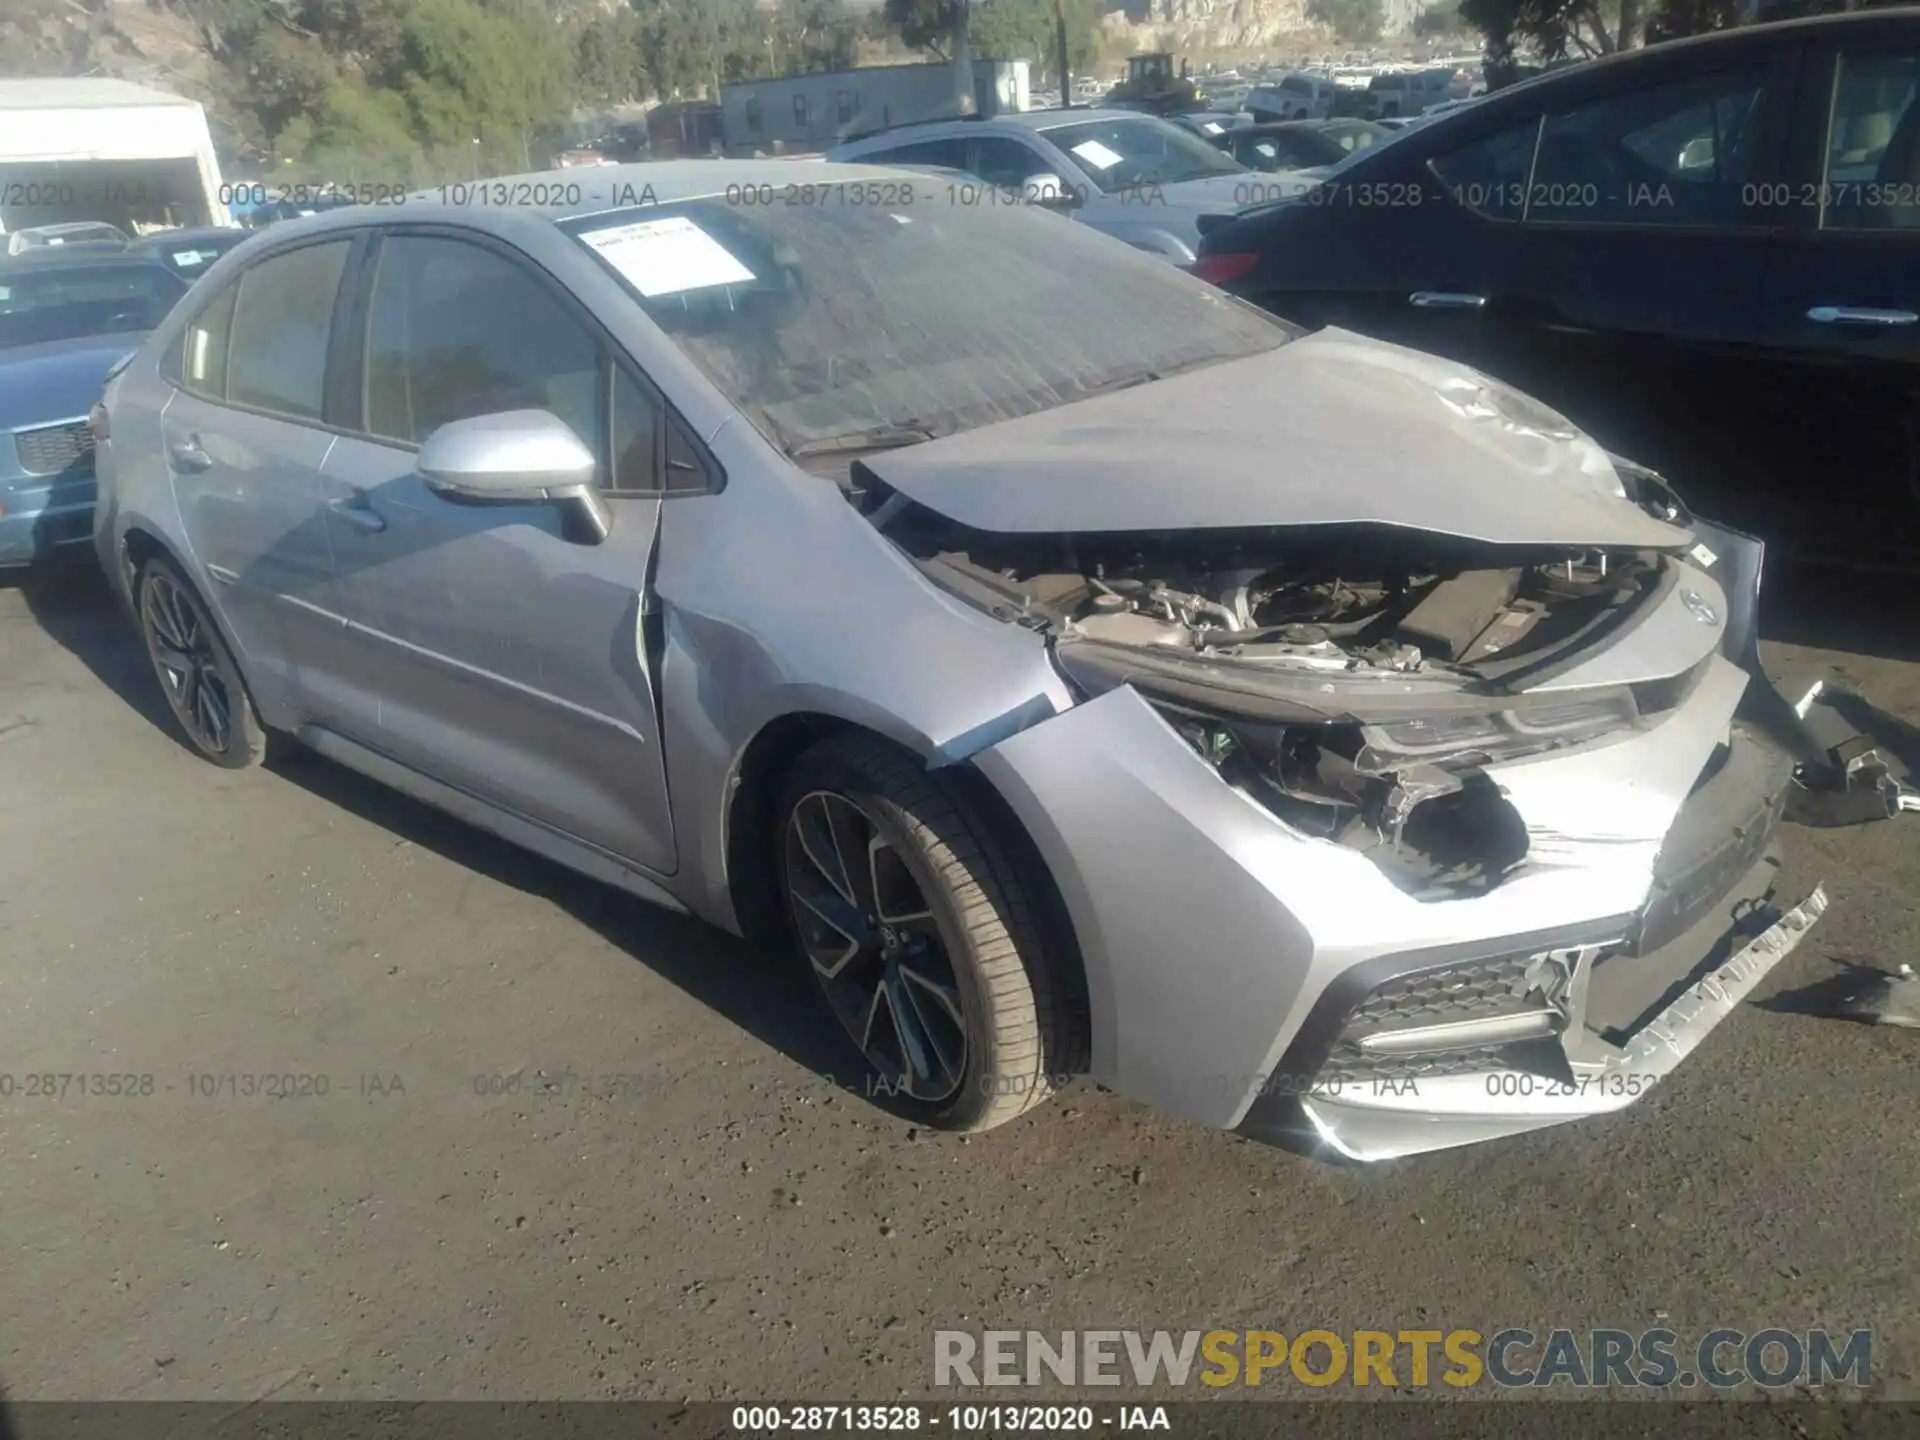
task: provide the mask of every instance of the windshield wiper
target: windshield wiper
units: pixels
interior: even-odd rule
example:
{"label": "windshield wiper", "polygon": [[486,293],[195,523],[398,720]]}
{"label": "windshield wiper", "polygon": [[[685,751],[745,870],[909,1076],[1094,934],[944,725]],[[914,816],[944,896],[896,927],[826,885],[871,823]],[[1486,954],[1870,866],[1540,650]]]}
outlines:
{"label": "windshield wiper", "polygon": [[904,447],[932,440],[937,437],[927,428],[909,425],[887,425],[803,442],[789,449],[790,457],[797,459],[815,455],[868,452]]}

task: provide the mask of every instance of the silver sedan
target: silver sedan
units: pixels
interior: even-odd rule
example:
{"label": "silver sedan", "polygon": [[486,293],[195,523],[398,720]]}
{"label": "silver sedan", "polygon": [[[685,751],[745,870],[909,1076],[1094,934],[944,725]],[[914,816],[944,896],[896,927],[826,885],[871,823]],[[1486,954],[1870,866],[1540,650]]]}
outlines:
{"label": "silver sedan", "polygon": [[1480,1140],[1623,1107],[1658,1083],[1806,931],[1825,899],[1774,896],[1772,848],[1793,775],[1793,727],[1752,660],[1758,545],[1690,516],[1664,484],[1491,378],[1337,330],[1305,335],[1113,239],[1025,208],[971,204],[924,172],[792,162],[684,162],[531,177],[282,224],[218,263],[112,383],[98,411],[98,554],[141,625],[158,680],[186,737],[213,763],[244,768],[290,739],[639,897],[739,932],[783,935],[875,1076],[870,1091],[922,1124],[973,1130],[1008,1121],[1078,1074],[1200,1123],[1376,1158]]}

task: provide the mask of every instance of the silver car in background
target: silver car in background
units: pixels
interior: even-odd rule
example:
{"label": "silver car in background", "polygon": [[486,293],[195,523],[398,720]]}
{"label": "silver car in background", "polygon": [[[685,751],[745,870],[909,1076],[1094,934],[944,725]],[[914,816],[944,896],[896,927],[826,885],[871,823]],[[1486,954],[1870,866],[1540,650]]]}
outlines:
{"label": "silver car in background", "polygon": [[683,162],[526,180],[542,207],[364,206],[284,224],[220,261],[110,385],[100,417],[98,555],[137,618],[174,717],[209,760],[244,768],[287,737],[589,875],[737,933],[785,935],[899,1112],[953,1130],[1003,1123],[1078,1074],[1196,1122],[1378,1158],[1481,1140],[1624,1107],[1668,1074],[1807,930],[1825,897],[1776,904],[1772,851],[1793,771],[1790,729],[1752,654],[1759,546],[1690,517],[1658,478],[1606,454],[1554,413],[1458,365],[1333,330],[1306,336],[1145,255],[1031,209],[963,204],[925,173],[811,163]]}
{"label": "silver car in background", "polygon": [[1252,205],[1269,203],[1311,190],[1313,180],[1254,174],[1206,138],[1160,117],[1114,108],[1015,112],[982,119],[929,121],[851,140],[828,152],[832,162],[943,167],[976,176],[987,188],[954,187],[957,200],[980,207],[1034,202],[1070,215],[1079,222],[1183,267],[1191,265],[1197,253],[1202,216],[1230,215]]}

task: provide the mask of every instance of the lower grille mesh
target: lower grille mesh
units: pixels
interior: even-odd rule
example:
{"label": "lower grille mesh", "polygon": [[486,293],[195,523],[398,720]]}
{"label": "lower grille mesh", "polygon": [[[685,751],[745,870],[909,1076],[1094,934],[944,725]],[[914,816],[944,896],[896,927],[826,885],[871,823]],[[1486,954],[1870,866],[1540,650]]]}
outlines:
{"label": "lower grille mesh", "polygon": [[69,472],[83,473],[92,471],[94,440],[90,425],[82,421],[68,424],[15,432],[15,444],[20,464],[27,473],[38,475],[56,475]]}

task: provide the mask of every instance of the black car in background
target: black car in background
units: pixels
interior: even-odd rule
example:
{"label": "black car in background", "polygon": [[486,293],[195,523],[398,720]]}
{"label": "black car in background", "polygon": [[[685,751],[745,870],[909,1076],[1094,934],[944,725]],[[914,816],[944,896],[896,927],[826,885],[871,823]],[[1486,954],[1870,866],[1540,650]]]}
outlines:
{"label": "black car in background", "polygon": [[1212,137],[1217,145],[1249,168],[1264,172],[1291,171],[1336,165],[1394,132],[1385,127],[1360,119],[1278,121],[1247,126]]}
{"label": "black car in background", "polygon": [[1208,230],[1195,272],[1298,323],[1346,327],[1461,359],[1546,400],[1613,449],[1667,472],[1688,493],[1797,553],[1908,569],[1920,562],[1920,162],[1920,9],[1903,7],[1760,26],[1633,51],[1523,83],[1352,156],[1305,198],[1248,212]]}

